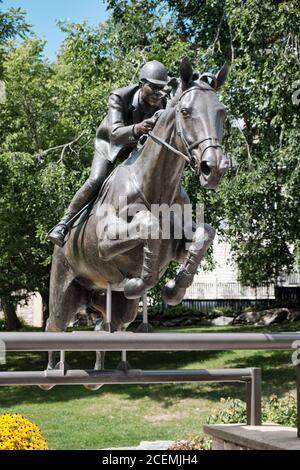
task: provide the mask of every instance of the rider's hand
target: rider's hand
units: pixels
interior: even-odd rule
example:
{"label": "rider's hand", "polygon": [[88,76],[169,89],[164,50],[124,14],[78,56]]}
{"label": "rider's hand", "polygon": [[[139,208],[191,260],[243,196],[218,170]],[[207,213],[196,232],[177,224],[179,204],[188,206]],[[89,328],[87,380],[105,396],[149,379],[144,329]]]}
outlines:
{"label": "rider's hand", "polygon": [[136,124],[134,127],[134,135],[138,138],[145,134],[148,134],[153,128],[155,124],[155,120],[154,122],[150,117],[150,119],[146,119],[140,123]]}

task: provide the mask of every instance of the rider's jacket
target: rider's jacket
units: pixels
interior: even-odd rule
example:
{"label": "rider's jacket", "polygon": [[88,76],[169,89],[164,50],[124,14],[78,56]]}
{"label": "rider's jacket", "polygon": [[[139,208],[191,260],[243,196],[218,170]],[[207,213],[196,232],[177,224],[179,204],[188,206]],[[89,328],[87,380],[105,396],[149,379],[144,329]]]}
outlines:
{"label": "rider's jacket", "polygon": [[132,85],[118,89],[112,92],[109,99],[109,108],[108,113],[98,128],[96,134],[95,150],[97,155],[100,155],[113,163],[120,157],[126,159],[137,143],[133,131],[134,125],[141,122],[145,119],[152,117],[155,112],[166,107],[166,100],[163,100],[157,109],[150,108],[143,103],[140,96],[140,90],[138,85]]}

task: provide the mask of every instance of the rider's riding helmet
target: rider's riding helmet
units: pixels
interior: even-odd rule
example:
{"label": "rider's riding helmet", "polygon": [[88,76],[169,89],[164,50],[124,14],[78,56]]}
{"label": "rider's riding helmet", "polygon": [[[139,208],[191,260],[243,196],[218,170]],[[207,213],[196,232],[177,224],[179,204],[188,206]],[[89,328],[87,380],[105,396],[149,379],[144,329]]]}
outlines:
{"label": "rider's riding helmet", "polygon": [[148,62],[141,68],[139,76],[139,82],[145,81],[144,80],[154,84],[164,86],[168,84],[169,79],[167,71],[163,64],[157,60],[153,60]]}

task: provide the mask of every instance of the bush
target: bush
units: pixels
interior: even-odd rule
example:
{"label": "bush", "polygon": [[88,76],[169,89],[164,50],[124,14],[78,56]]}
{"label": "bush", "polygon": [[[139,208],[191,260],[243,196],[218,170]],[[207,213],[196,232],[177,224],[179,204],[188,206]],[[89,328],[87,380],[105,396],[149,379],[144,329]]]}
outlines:
{"label": "bush", "polygon": [[221,307],[217,307],[212,310],[208,312],[207,311],[206,317],[211,318],[215,318],[221,316],[226,316],[233,317],[238,315],[238,314],[232,307],[228,306],[219,306]]}
{"label": "bush", "polygon": [[0,331],[4,331],[8,328],[7,327],[5,320],[1,319],[0,320]]}
{"label": "bush", "polygon": [[[289,394],[288,396],[280,398],[273,394],[268,401],[263,401],[262,406],[262,422],[270,422],[282,425],[295,427],[297,420],[297,400],[293,395]],[[222,424],[247,423],[246,405],[242,400],[227,398],[228,399],[221,398],[222,408],[211,414],[207,420],[207,424]]]}
{"label": "bush", "polygon": [[221,398],[220,402],[222,403],[222,407],[211,413],[207,420],[206,419],[207,424],[221,424],[246,423],[247,419],[246,410],[246,403],[238,399],[233,399],[229,397],[227,399]]}
{"label": "bush", "polygon": [[210,438],[205,436],[206,437],[193,437],[178,441],[171,446],[168,450],[211,450],[212,444],[211,446],[212,443]]}
{"label": "bush", "polygon": [[[153,318],[157,316],[159,317],[163,317],[164,319],[169,318],[173,318],[187,316],[200,315],[202,312],[195,308],[186,306],[181,304],[181,305],[171,307],[171,306],[166,307],[163,311],[161,306],[149,306],[148,309],[148,314],[149,318]],[[141,307],[139,314],[142,315],[142,309]]]}
{"label": "bush", "polygon": [[19,413],[11,414],[6,413],[1,415],[0,416],[0,450],[47,450],[47,443],[43,438],[40,430],[38,426],[30,421]]}
{"label": "bush", "polygon": [[[273,423],[288,426],[296,427],[297,419],[297,399],[291,394],[285,397],[280,398],[273,394],[268,401],[263,401],[262,406],[262,422]],[[247,424],[246,404],[242,400],[229,398],[221,398],[222,407],[212,412],[206,420],[207,424],[238,424],[236,423]],[[171,450],[211,450],[211,439],[207,437],[196,436],[183,440],[177,441],[171,448]]]}
{"label": "bush", "polygon": [[282,398],[278,398],[275,394],[270,397],[270,400],[263,405],[263,422],[271,422],[283,425],[295,427],[297,426],[297,402],[296,398],[292,394]]}
{"label": "bush", "polygon": [[197,308],[190,307],[185,305],[176,305],[178,306],[174,306],[166,308],[163,313],[163,316],[173,318],[187,316],[201,315],[202,311],[201,313]]}

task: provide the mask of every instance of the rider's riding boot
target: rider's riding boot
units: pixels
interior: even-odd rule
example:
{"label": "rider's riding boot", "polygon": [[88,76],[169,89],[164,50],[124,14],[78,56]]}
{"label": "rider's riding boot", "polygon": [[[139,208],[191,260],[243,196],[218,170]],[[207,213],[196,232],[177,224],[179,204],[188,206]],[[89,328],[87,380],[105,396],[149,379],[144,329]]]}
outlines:
{"label": "rider's riding boot", "polygon": [[63,217],[60,221],[55,227],[48,235],[48,239],[58,246],[62,247],[64,243],[64,240],[70,229],[70,223],[72,219],[76,214],[76,213],[68,211]]}
{"label": "rider's riding boot", "polygon": [[76,193],[67,211],[64,216],[51,232],[48,235],[48,239],[58,246],[62,247],[64,244],[64,240],[71,228],[71,221],[84,206],[90,202],[111,172],[114,165],[108,160],[100,157],[99,158],[95,155],[91,172],[89,177],[80,189]]}

